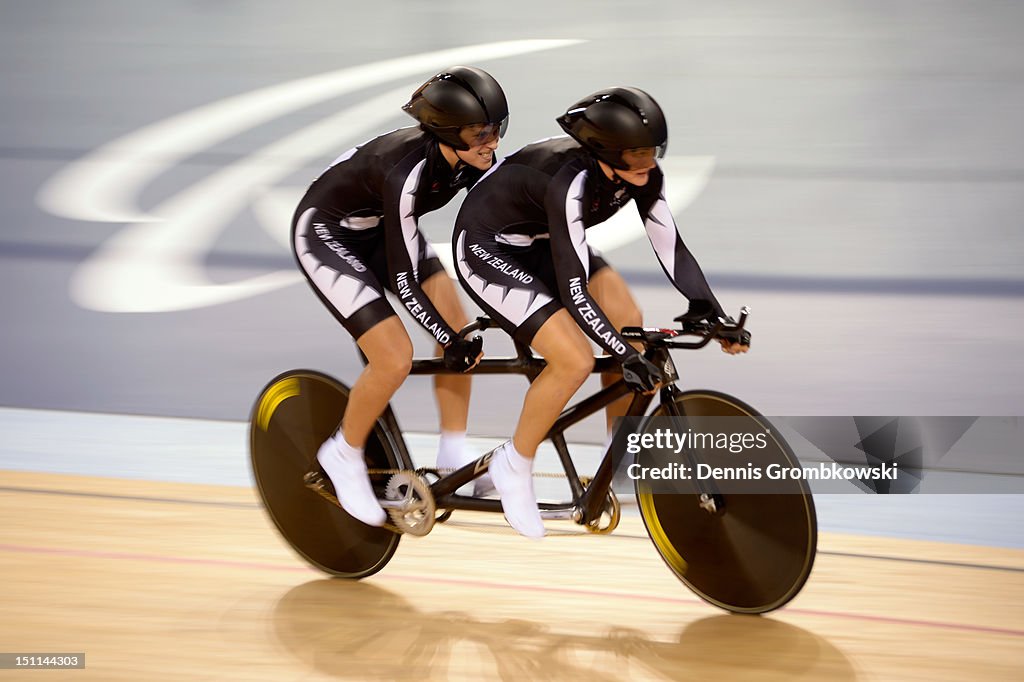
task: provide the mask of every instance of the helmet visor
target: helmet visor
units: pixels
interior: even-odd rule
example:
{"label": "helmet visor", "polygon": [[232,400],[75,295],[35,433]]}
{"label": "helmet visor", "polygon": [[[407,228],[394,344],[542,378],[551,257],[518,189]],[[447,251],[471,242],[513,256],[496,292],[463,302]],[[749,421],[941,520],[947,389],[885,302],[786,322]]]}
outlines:
{"label": "helmet visor", "polygon": [[507,115],[500,123],[472,124],[459,128],[458,133],[461,140],[469,147],[474,147],[489,144],[504,136],[507,129],[508,121]]}
{"label": "helmet visor", "polygon": [[624,150],[620,153],[623,166],[623,170],[644,170],[652,168],[656,165],[656,159],[663,158],[666,150],[667,144],[663,144],[656,147],[648,147],[636,148]]}

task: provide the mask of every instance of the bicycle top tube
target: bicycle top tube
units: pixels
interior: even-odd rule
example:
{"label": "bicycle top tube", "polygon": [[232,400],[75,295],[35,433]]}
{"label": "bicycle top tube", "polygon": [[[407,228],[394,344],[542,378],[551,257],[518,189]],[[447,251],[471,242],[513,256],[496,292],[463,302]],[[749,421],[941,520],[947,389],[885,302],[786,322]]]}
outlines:
{"label": "bicycle top tube", "polygon": [[[539,374],[546,365],[546,361],[541,357],[532,354],[528,356],[520,355],[513,357],[484,357],[476,367],[463,374],[470,375],[504,375],[521,374],[529,376]],[[446,368],[442,358],[435,357],[431,358],[413,358],[410,375],[458,374],[458,372]],[[616,359],[610,356],[597,356],[592,373],[621,373],[621,365]]]}

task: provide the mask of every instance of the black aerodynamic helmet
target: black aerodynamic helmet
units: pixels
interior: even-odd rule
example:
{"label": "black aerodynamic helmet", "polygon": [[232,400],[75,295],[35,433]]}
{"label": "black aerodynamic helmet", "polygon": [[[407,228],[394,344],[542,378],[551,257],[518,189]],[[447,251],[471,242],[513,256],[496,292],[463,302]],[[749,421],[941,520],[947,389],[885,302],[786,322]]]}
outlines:
{"label": "black aerodynamic helmet", "polygon": [[631,149],[654,147],[658,159],[664,156],[668,139],[666,119],[662,110],[655,100],[645,92],[637,88],[609,88],[589,95],[570,107],[565,114],[556,119],[561,127],[593,155],[617,169],[628,170],[628,165],[623,161],[622,152]]}
{"label": "black aerodynamic helmet", "polygon": [[409,102],[402,109],[420,122],[421,127],[455,149],[466,150],[472,146],[460,137],[460,128],[468,125],[481,124],[485,126],[473,141],[478,145],[497,135],[503,136],[507,126],[509,112],[505,94],[496,80],[485,71],[473,67],[455,66],[434,76],[415,91]]}

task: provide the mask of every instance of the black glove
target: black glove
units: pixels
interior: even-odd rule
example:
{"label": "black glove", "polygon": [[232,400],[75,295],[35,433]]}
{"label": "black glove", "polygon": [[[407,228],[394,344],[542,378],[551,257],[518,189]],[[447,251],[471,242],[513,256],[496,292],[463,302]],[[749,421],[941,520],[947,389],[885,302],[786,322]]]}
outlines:
{"label": "black glove", "polygon": [[623,362],[622,367],[623,377],[626,383],[633,391],[645,393],[653,390],[665,379],[660,369],[640,354],[638,353]]}
{"label": "black glove", "polygon": [[446,369],[461,372],[469,370],[474,364],[482,349],[483,338],[478,335],[470,339],[458,337],[444,348],[444,365]]}
{"label": "black glove", "polygon": [[737,343],[749,347],[751,344],[751,333],[745,329],[744,329],[733,332],[720,332],[718,337],[731,343]]}
{"label": "black glove", "polygon": [[[719,331],[718,338],[731,343],[738,343],[745,346],[750,346],[751,338],[750,332],[745,329],[735,330],[730,330],[724,329]],[[717,319],[725,325],[730,326],[734,326],[738,323],[730,316],[719,316]]]}

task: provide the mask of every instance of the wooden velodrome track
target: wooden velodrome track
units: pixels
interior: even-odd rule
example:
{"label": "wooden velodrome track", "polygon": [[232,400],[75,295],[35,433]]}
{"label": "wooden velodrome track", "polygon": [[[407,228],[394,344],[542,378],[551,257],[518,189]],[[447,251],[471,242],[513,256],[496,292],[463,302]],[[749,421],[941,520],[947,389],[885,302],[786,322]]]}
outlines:
{"label": "wooden velodrome track", "polygon": [[307,567],[279,538],[250,490],[244,488],[132,481],[35,473],[0,472],[0,569],[3,580],[0,649],[7,652],[86,652],[86,669],[57,672],[0,671],[0,679],[161,680],[474,679],[633,679],[818,680],[1024,680],[1024,551],[823,533],[815,569],[805,590],[787,608],[764,617],[729,616],[696,599],[664,567],[636,517],[626,517],[613,536],[579,535],[567,524],[549,524],[550,536],[534,543],[506,531],[498,516],[459,513],[425,538],[405,538],[390,565],[362,583],[332,580]]}

